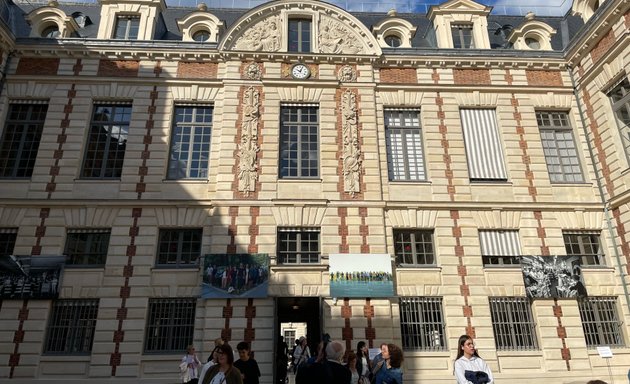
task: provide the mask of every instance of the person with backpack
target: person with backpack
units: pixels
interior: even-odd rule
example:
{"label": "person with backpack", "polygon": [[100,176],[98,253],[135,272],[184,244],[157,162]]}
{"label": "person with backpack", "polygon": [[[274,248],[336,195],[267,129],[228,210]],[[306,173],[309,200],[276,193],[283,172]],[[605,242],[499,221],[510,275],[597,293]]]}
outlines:
{"label": "person with backpack", "polygon": [[297,372],[300,365],[308,360],[311,356],[311,354],[308,346],[306,337],[302,336],[299,339],[299,344],[295,348],[293,353],[294,361],[294,372],[298,373]]}

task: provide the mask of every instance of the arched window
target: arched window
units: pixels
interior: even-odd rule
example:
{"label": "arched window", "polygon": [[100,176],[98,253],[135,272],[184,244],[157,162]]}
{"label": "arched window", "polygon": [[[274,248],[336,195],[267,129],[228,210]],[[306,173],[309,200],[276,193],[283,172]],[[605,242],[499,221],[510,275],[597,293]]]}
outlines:
{"label": "arched window", "polygon": [[399,36],[390,34],[390,35],[385,36],[385,38],[384,39],[387,45],[394,48],[401,46],[402,42],[401,38]]}
{"label": "arched window", "polygon": [[200,42],[204,42],[210,39],[210,32],[206,30],[200,30],[196,32],[195,32],[192,37],[194,41]]}
{"label": "arched window", "polygon": [[56,25],[52,25],[47,27],[41,32],[41,37],[46,38],[57,38],[59,35],[59,27]]}

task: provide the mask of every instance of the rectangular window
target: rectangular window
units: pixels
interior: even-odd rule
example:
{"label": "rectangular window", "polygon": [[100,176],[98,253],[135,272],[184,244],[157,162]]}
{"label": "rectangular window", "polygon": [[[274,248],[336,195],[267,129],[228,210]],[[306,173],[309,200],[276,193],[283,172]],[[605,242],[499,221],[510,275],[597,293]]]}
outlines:
{"label": "rectangular window", "polygon": [[586,341],[587,347],[592,348],[599,346],[625,346],[622,333],[622,325],[618,316],[615,297],[588,297],[578,300],[578,306]]}
{"label": "rectangular window", "polygon": [[573,131],[569,123],[569,115],[565,112],[560,112],[538,111],[536,115],[541,137],[543,149],[551,182],[566,183],[582,182],[584,181],[573,135]]}
{"label": "rectangular window", "polygon": [[319,242],[320,232],[319,228],[278,228],[277,250],[278,262],[282,264],[306,264],[319,263],[320,257],[320,246]]}
{"label": "rectangular window", "polygon": [[405,266],[424,265],[435,265],[435,261],[433,239],[433,231],[429,230],[400,230],[394,230],[394,247],[397,264]]}
{"label": "rectangular window", "polygon": [[621,82],[612,89],[608,94],[612,103],[612,108],[617,121],[620,133],[622,144],[623,145],[628,162],[630,162],[630,81],[625,77]]}
{"label": "rectangular window", "polygon": [[520,264],[519,258],[521,255],[521,249],[518,231],[512,230],[480,230],[479,235],[481,251],[484,266],[493,266],[516,265]]}
{"label": "rectangular window", "polygon": [[319,139],[318,108],[314,106],[281,106],[281,113],[280,140],[280,164],[279,168],[280,178],[319,178]]}
{"label": "rectangular window", "polygon": [[473,24],[461,23],[463,24],[451,24],[451,28],[453,43],[453,48],[461,48],[470,49],[474,48],[473,29]]}
{"label": "rectangular window", "polygon": [[178,267],[196,267],[201,254],[202,229],[161,229],[159,233],[159,240],[157,262],[157,266]]}
{"label": "rectangular window", "polygon": [[114,39],[133,40],[139,39],[138,38],[140,19],[140,17],[136,15],[118,15],[116,18],[116,24],[114,34]]}
{"label": "rectangular window", "polygon": [[110,237],[110,229],[72,229],[68,230],[64,253],[67,257],[66,262],[67,265],[96,266],[101,266],[105,265],[108,249]]}
{"label": "rectangular window", "polygon": [[422,133],[420,125],[420,115],[419,111],[407,110],[386,110],[384,114],[385,116],[386,140],[388,159],[388,169],[390,181],[415,181],[426,180],[426,176],[424,162],[424,153],[422,143]]}
{"label": "rectangular window", "polygon": [[81,175],[85,178],[105,179],[120,178],[122,171],[132,109],[131,105],[103,104],[96,104],[94,108],[89,134],[87,142],[87,147]]}
{"label": "rectangular window", "polygon": [[288,52],[311,52],[311,19],[289,19],[288,34]]}
{"label": "rectangular window", "polygon": [[563,236],[567,255],[572,256],[580,256],[582,266],[583,265],[604,265],[604,256],[603,249],[600,242],[600,236],[599,232],[573,231],[563,231]]}
{"label": "rectangular window", "polygon": [[442,298],[436,297],[401,297],[399,302],[402,343],[404,349],[427,351],[447,351],[445,331],[445,326],[443,312]]}
{"label": "rectangular window", "polygon": [[14,249],[16,242],[18,230],[17,228],[0,228],[0,257],[4,257],[6,256],[13,255]]}
{"label": "rectangular window", "polygon": [[211,106],[176,106],[175,109],[170,148],[170,152],[167,179],[183,179],[185,178],[206,179],[208,175],[208,171],[210,151],[213,110]]}
{"label": "rectangular window", "polygon": [[536,350],[538,347],[534,323],[529,300],[525,297],[491,297],[489,300],[496,346],[498,351],[515,350]]}
{"label": "rectangular window", "polygon": [[507,181],[507,174],[503,158],[503,150],[498,127],[495,110],[491,109],[460,109],[460,113],[463,131],[470,178],[471,181]]}
{"label": "rectangular window", "polygon": [[44,353],[48,354],[63,355],[88,355],[91,353],[98,311],[98,307],[99,303],[97,299],[91,300],[54,300],[50,318],[48,322],[46,341],[44,349]]}
{"label": "rectangular window", "polygon": [[188,345],[192,343],[194,330],[196,303],[196,298],[171,298],[167,299],[149,299],[149,304],[146,331],[145,340],[145,352],[157,352],[178,353],[185,350]]}
{"label": "rectangular window", "polygon": [[47,112],[48,104],[10,104],[3,133],[0,142],[0,177],[5,178],[30,178],[32,175]]}

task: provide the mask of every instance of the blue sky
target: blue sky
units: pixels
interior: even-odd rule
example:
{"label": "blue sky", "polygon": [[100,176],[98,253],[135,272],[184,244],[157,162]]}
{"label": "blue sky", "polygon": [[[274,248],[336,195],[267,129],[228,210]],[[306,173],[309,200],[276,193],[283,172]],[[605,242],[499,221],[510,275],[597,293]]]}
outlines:
{"label": "blue sky", "polygon": [[[510,15],[525,15],[529,10],[540,16],[564,16],[571,7],[573,0],[481,0],[480,3],[493,6],[493,14]],[[393,8],[400,12],[415,12],[426,13],[430,6],[442,3],[447,0],[359,0],[326,0],[349,11],[362,12],[385,12]],[[267,2],[266,0],[166,0],[167,5],[172,6],[193,7],[198,3],[204,2],[210,8],[251,8]],[[90,3],[94,3],[98,0],[73,0],[69,1],[59,0],[59,2]],[[48,1],[28,0],[16,1],[30,4],[44,3]]]}

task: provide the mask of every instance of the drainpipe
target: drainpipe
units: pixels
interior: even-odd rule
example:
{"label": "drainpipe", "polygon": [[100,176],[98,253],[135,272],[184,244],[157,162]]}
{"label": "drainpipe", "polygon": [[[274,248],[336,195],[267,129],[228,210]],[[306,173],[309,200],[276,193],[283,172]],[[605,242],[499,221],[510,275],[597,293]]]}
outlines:
{"label": "drainpipe", "polygon": [[587,126],[574,77],[571,66],[567,65],[568,72],[572,83],[573,91],[576,100],[579,113],[588,148],[589,153],[594,172],[596,176],[596,181],[602,203],[604,207],[604,212],[610,239],[611,239],[615,257],[619,271],[625,298],[629,313],[630,313],[630,296],[626,282],[626,275],[622,267],[621,256],[619,252],[612,222],[612,218],[609,209],[609,205],[605,198],[604,190],[596,164],[594,150],[590,141]]}

